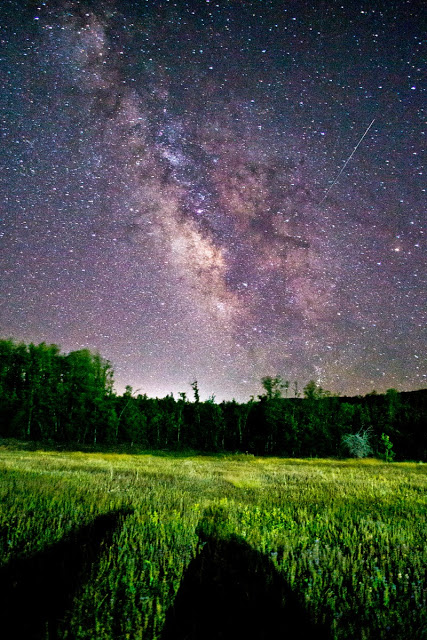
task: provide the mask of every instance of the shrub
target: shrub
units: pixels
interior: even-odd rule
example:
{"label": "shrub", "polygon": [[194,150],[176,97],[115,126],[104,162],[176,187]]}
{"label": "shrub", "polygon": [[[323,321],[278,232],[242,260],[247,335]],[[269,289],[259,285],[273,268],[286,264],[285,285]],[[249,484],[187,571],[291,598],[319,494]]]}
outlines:
{"label": "shrub", "polygon": [[348,450],[351,455],[358,458],[364,458],[368,456],[372,453],[372,449],[370,442],[371,429],[369,428],[364,430],[360,429],[357,433],[353,434],[347,434],[342,437],[342,443]]}
{"label": "shrub", "polygon": [[392,462],[396,454],[393,450],[393,445],[389,438],[389,436],[382,432],[381,439],[382,451],[379,451],[379,457],[386,462]]}

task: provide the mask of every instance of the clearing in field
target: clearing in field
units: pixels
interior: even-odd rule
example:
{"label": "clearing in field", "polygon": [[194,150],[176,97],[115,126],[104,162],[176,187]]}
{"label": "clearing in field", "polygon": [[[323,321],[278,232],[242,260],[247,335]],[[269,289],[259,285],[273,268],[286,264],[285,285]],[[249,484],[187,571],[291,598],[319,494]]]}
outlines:
{"label": "clearing in field", "polygon": [[249,456],[140,455],[14,450],[4,448],[0,450],[0,601],[2,605],[2,636],[11,638],[142,639],[219,638],[272,638],[276,634],[335,639],[427,638],[426,466],[415,463],[386,464],[375,460],[352,461],[257,458]]}

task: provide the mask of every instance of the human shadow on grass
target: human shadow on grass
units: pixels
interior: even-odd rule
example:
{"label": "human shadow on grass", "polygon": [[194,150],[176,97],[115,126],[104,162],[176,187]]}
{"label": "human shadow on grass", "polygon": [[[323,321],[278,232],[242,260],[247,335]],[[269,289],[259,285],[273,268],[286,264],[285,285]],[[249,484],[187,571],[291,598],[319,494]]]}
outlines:
{"label": "human shadow on grass", "polygon": [[247,640],[298,639],[327,640],[330,636],[326,628],[311,621],[307,610],[277,569],[271,558],[255,550],[240,537],[224,532],[224,527],[213,521],[218,518],[210,513],[198,528],[199,537],[204,546],[195,559],[191,561],[183,578],[173,605],[167,613],[161,640],[235,640],[239,638]]}
{"label": "human shadow on grass", "polygon": [[64,539],[33,556],[12,561],[0,570],[0,637],[9,640],[59,640],[60,636],[59,626],[71,605],[76,592],[89,576],[91,568],[106,547],[111,544],[114,532],[130,512],[123,510],[98,516],[93,522],[69,533]]}

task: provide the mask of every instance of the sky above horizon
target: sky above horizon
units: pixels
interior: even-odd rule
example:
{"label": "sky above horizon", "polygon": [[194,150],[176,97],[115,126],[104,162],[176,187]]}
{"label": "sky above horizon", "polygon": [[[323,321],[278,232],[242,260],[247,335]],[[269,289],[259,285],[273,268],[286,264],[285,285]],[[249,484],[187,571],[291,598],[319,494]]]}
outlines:
{"label": "sky above horizon", "polygon": [[421,2],[245,1],[93,1],[61,0],[25,3],[3,0],[0,7],[0,246],[2,270],[0,285],[0,337],[59,344],[64,351],[89,347],[112,362],[118,391],[127,384],[153,397],[190,390],[190,383],[197,379],[202,397],[244,400],[260,392],[260,379],[268,374],[304,384],[311,379],[330,391],[351,395],[389,389],[410,390],[426,387],[425,242],[426,181],[425,176],[425,10]]}

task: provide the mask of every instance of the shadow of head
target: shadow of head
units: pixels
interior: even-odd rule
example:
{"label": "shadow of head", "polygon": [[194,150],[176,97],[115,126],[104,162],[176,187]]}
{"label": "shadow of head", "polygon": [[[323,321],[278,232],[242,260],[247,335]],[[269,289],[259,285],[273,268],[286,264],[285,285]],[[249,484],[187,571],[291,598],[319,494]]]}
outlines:
{"label": "shadow of head", "polygon": [[0,570],[1,637],[8,638],[32,640],[50,638],[57,638],[57,623],[71,604],[75,593],[88,576],[91,568],[105,548],[111,545],[113,534],[130,511],[124,510],[98,516],[94,521],[70,533],[61,541],[30,557],[14,560]]}
{"label": "shadow of head", "polygon": [[305,639],[326,640],[329,636],[325,628],[311,622],[307,610],[284,579],[270,558],[254,549],[242,539],[229,533],[224,515],[211,513],[199,524],[198,533],[203,546],[201,552],[190,564],[183,578],[173,606],[168,612],[161,640],[228,640],[242,638],[246,640]]}

